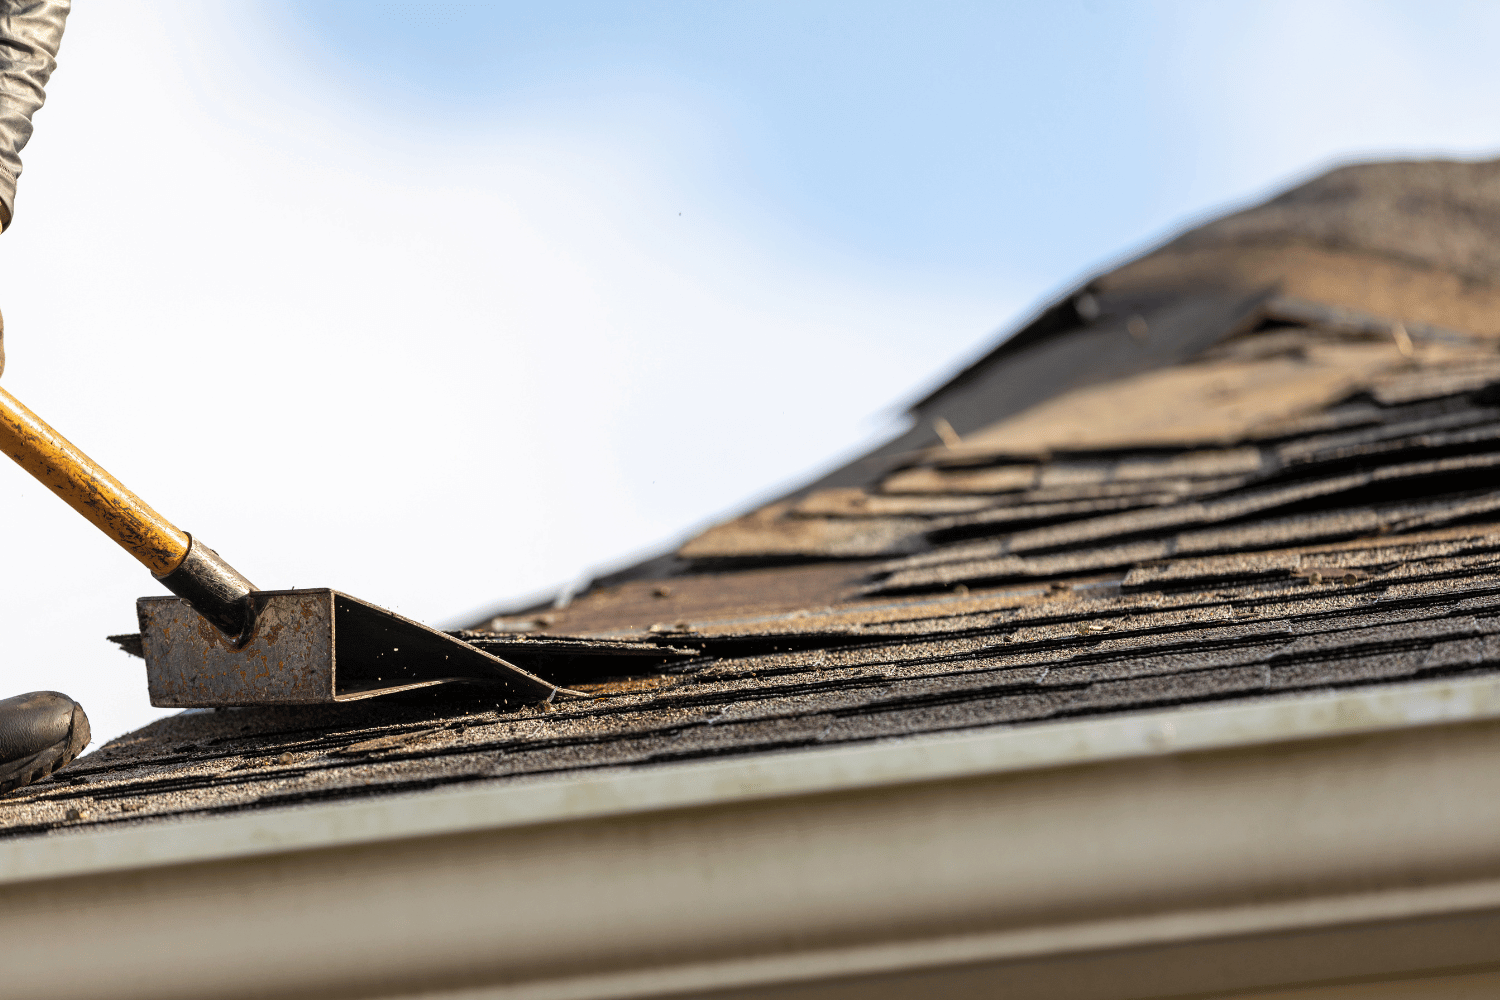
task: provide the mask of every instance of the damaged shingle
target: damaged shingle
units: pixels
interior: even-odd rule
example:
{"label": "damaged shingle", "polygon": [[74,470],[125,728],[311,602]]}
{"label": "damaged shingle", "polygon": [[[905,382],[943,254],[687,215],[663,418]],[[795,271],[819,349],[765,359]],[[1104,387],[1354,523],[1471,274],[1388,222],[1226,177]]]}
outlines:
{"label": "damaged shingle", "polygon": [[0,831],[19,834],[564,773],[828,745],[1492,671],[1500,659],[1500,290],[1491,284],[1500,238],[1461,219],[1407,211],[1402,184],[1433,198],[1500,182],[1500,162],[1346,167],[1267,203],[1199,228],[1076,289],[913,407],[908,430],[803,489],[700,533],[677,549],[594,582],[562,606],[493,613],[460,637],[582,694],[515,710],[475,690],[429,691],[344,705],[237,709],[176,715],[108,744],[56,776],[0,800]]}

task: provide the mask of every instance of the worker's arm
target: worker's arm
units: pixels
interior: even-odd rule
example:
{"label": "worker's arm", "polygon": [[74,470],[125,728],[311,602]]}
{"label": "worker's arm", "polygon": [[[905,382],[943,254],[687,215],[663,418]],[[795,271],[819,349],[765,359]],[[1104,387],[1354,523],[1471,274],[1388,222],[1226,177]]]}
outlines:
{"label": "worker's arm", "polygon": [[16,182],[22,168],[20,153],[32,135],[32,116],[44,104],[44,89],[56,64],[55,60],[71,0],[0,0],[0,229],[8,227],[13,216]]}
{"label": "worker's arm", "polygon": [[[9,227],[13,216],[16,184],[22,168],[20,153],[33,134],[32,117],[45,101],[45,87],[56,64],[55,60],[71,5],[70,0],[0,0],[0,232]],[[4,369],[3,326],[0,322],[0,373]]]}

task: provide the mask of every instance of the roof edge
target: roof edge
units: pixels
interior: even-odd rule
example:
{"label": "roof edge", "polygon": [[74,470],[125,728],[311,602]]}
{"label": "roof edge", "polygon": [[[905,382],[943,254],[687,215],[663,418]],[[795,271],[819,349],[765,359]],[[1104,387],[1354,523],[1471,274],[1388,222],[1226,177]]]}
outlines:
{"label": "roof edge", "polygon": [[[758,772],[739,763],[636,770],[592,779],[421,800],[444,821],[431,837],[410,825],[414,803],[384,800],[385,830],[351,809],[301,811],[322,818],[327,845],[241,844],[243,856],[158,867],[147,876],[110,871],[105,837],[45,838],[53,846],[72,841],[75,863],[91,851],[97,874],[0,886],[0,934],[24,961],[7,970],[11,993],[47,1000],[93,995],[160,1000],[200,997],[515,997],[550,1000],[689,995],[739,988],[760,999],[817,996],[922,995],[1021,995],[1083,1000],[1236,993],[1272,986],[1492,969],[1500,916],[1496,684],[1439,683],[1117,719],[1106,725],[1055,724],[945,741],[776,757]],[[201,835],[230,828],[206,821],[178,825]],[[278,825],[306,832],[298,812],[280,812]],[[140,831],[170,843],[173,830],[159,825]],[[631,805],[609,787],[655,798]]]}
{"label": "roof edge", "polygon": [[1363,687],[1313,695],[1274,697],[1247,702],[1171,709],[1070,722],[1052,722],[765,755],[753,758],[609,769],[579,777],[516,779],[448,790],[402,793],[350,802],[305,804],[209,818],[141,823],[123,828],[30,835],[0,841],[0,885],[452,834],[646,814],[672,810],[978,778],[1090,764],[1500,719],[1500,676]]}

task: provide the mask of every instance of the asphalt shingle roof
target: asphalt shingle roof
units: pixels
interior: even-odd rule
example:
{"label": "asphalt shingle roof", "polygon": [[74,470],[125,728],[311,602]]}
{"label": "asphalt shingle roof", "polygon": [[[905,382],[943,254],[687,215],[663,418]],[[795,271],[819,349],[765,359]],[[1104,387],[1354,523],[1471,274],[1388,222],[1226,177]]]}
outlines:
{"label": "asphalt shingle roof", "polygon": [[505,705],[483,688],[457,688],[337,706],[193,711],[164,720],[93,752],[56,777],[0,799],[0,835],[164,818],[443,786],[972,729],[1493,670],[1500,657],[1500,287],[1500,163],[1400,163],[1344,167],[1258,206],[1204,225],[1081,287],[915,406],[909,431],[807,488],[700,533],[674,552],[599,580],[564,607],[524,609],[480,621],[464,637],[586,696],[542,705]]}

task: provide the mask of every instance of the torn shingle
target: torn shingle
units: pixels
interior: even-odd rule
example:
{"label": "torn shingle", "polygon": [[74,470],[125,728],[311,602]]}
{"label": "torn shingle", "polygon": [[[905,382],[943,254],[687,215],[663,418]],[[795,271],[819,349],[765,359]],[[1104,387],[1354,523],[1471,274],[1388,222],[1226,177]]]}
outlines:
{"label": "torn shingle", "polygon": [[65,773],[0,799],[0,835],[124,823],[565,773],[920,735],[1493,671],[1500,660],[1500,354],[1500,285],[1491,285],[1500,239],[1471,220],[1408,211],[1402,185],[1440,203],[1500,202],[1500,168],[1493,164],[1380,164],[1334,172],[1253,209],[1207,224],[1076,289],[914,406],[908,431],[808,487],[699,534],[672,552],[602,578],[561,607],[484,617],[516,631],[467,631],[460,636],[584,694],[518,710],[486,701],[482,691],[430,692],[347,705],[206,711],[164,719],[82,758]]}

